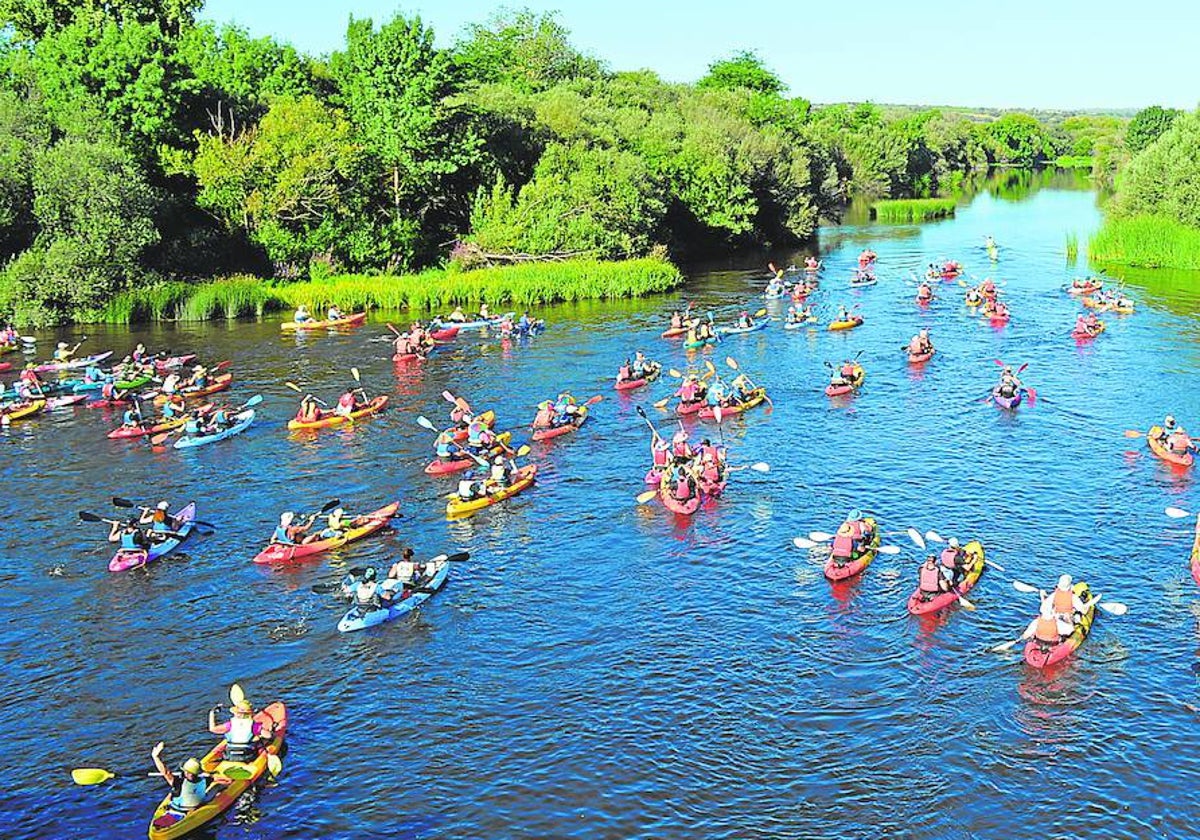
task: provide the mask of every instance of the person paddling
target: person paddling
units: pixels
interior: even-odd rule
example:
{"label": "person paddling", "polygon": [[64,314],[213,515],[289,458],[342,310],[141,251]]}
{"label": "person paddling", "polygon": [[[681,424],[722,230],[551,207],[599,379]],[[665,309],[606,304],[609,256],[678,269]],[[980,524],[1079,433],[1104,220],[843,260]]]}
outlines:
{"label": "person paddling", "polygon": [[942,550],[939,560],[949,578],[952,586],[958,586],[966,576],[968,564],[968,559],[966,553],[961,547],[957,538],[951,537],[946,548]]}
{"label": "person paddling", "polygon": [[151,542],[136,519],[130,519],[123,522],[113,522],[107,540],[111,542],[118,542],[120,552],[137,553],[147,551],[151,546]]}
{"label": "person paddling", "polygon": [[932,352],[933,346],[929,337],[929,331],[926,329],[921,329],[918,334],[912,337],[908,345],[908,352],[912,355],[922,355]]}
{"label": "person paddling", "polygon": [[328,308],[327,315],[327,320],[332,321],[341,320],[346,317],[342,310],[336,305],[332,305]]}
{"label": "person paddling", "polygon": [[161,755],[165,747],[165,742],[159,741],[151,751],[152,760],[159,774],[166,782],[171,790],[171,809],[181,813],[185,813],[194,809],[205,803],[208,797],[209,784],[214,778],[212,774],[203,772],[200,761],[192,756],[182,763],[178,776],[171,772],[163,761]]}
{"label": "person paddling", "polygon": [[252,761],[257,756],[262,744],[270,740],[273,735],[271,724],[265,726],[254,719],[254,710],[252,704],[245,697],[233,705],[229,721],[219,724],[215,718],[220,706],[210,709],[208,717],[208,728],[210,733],[224,736],[225,744],[225,760],[245,762]]}
{"label": "person paddling", "polygon": [[1061,625],[1067,628],[1061,635],[1069,635],[1074,624],[1076,615],[1084,615],[1089,608],[1074,591],[1072,585],[1072,577],[1068,574],[1062,574],[1059,579],[1055,590],[1043,599],[1042,605],[1043,613],[1048,606]]}
{"label": "person paddling", "polygon": [[143,508],[143,512],[139,521],[139,525],[149,525],[151,539],[155,541],[161,541],[178,531],[180,524],[176,518],[169,513],[169,503],[164,500],[159,502],[155,508]]}
{"label": "person paddling", "polygon": [[928,600],[950,589],[950,583],[946,579],[941,565],[935,555],[929,554],[919,568],[918,575],[919,580],[918,587],[923,600]]}
{"label": "person paddling", "polygon": [[300,304],[294,312],[293,320],[297,323],[304,323],[312,320],[311,314],[306,305]]}
{"label": "person paddling", "polygon": [[1015,397],[1020,390],[1024,388],[1023,384],[1013,372],[1011,366],[1005,366],[1002,370],[1000,382],[998,387],[1000,395],[1006,398],[1010,398]]}
{"label": "person paddling", "polygon": [[1024,640],[1033,639],[1044,647],[1052,647],[1058,644],[1073,632],[1073,623],[1069,621],[1064,621],[1057,616],[1048,600],[1042,604],[1039,615],[1028,626],[1020,638]]}
{"label": "person paddling", "polygon": [[270,540],[270,544],[291,545],[297,545],[306,534],[319,514],[313,514],[304,524],[295,524],[296,514],[290,511],[286,511],[280,515],[279,524],[274,531]]}

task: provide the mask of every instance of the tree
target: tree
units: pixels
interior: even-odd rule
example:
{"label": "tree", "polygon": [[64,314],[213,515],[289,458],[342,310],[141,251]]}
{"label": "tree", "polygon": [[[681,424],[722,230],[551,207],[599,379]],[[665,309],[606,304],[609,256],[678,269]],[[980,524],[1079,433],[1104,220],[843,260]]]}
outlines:
{"label": "tree", "polygon": [[993,160],[998,163],[1030,167],[1057,157],[1057,150],[1045,128],[1036,118],[1024,113],[1006,113],[985,127],[986,136],[990,139]]}
{"label": "tree", "polygon": [[1117,177],[1117,193],[1111,209],[1119,215],[1161,215],[1193,227],[1200,227],[1200,112],[1191,112],[1176,118],[1169,129],[1134,157]]}
{"label": "tree", "polygon": [[712,87],[726,89],[743,88],[766,94],[780,95],[786,88],[781,79],[766,67],[763,61],[753,51],[742,51],[727,59],[716,61],[709,65],[708,74],[697,83],[699,88]]}
{"label": "tree", "polygon": [[7,256],[29,247],[37,230],[33,207],[34,200],[33,173],[34,162],[50,144],[51,138],[50,126],[36,100],[25,99],[10,91],[0,91],[0,254]]}
{"label": "tree", "polygon": [[1171,127],[1182,112],[1175,109],[1167,109],[1157,105],[1153,105],[1142,109],[1132,119],[1127,129],[1126,136],[1126,146],[1131,153],[1135,154],[1143,150],[1157,139]]}
{"label": "tree", "polygon": [[194,21],[195,15],[203,6],[203,0],[0,0],[0,25],[11,26],[18,36],[35,41],[78,22],[90,28],[99,28],[110,22],[147,24],[154,23],[173,36],[177,36]]}
{"label": "tree", "polygon": [[581,53],[569,44],[569,33],[552,13],[538,15],[528,10],[513,13],[507,10],[495,16],[486,25],[473,25],[468,30],[468,37],[459,41],[454,47],[454,58],[463,71],[465,79],[480,84],[502,84],[524,93],[532,93],[546,90],[561,82],[581,77],[598,78],[602,75],[602,67],[599,61]]}

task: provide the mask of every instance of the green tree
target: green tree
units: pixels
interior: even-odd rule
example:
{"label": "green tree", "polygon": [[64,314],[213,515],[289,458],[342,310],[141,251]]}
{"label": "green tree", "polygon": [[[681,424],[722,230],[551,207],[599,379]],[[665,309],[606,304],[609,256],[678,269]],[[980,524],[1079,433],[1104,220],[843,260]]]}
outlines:
{"label": "green tree", "polygon": [[1058,151],[1044,126],[1034,117],[1021,113],[1007,113],[987,125],[985,131],[990,143],[993,160],[998,163],[1022,166],[1035,166],[1057,157]]}
{"label": "green tree", "polygon": [[0,25],[9,26],[22,38],[35,40],[64,29],[78,22],[92,28],[98,28],[110,22],[125,24],[156,24],[175,37],[192,23],[196,13],[203,7],[203,0],[0,0]]}
{"label": "green tree", "polygon": [[1117,193],[1110,209],[1120,215],[1134,215],[1149,214],[1166,216],[1187,225],[1200,228],[1200,144],[1200,112],[1190,112],[1175,119],[1170,128],[1133,158],[1117,177]]}
{"label": "green tree", "polygon": [[731,58],[715,61],[709,65],[708,72],[696,85],[701,88],[710,87],[724,89],[734,89],[743,88],[765,94],[780,95],[786,88],[781,79],[765,66],[764,62],[753,51],[744,51],[734,54]]}
{"label": "green tree", "polygon": [[36,100],[27,99],[9,91],[0,91],[0,254],[7,256],[27,248],[32,242],[37,229],[34,213],[34,193],[33,176],[34,162],[51,143],[50,126]]}
{"label": "green tree", "polygon": [[467,37],[455,44],[454,57],[468,81],[484,84],[501,84],[524,93],[544,91],[563,81],[582,77],[599,78],[603,71],[600,62],[579,52],[569,42],[569,32],[559,22],[555,14],[537,14],[528,10],[501,12],[484,25],[473,25],[468,28]]}
{"label": "green tree", "polygon": [[1142,109],[1132,119],[1126,132],[1126,146],[1131,153],[1135,154],[1143,150],[1157,139],[1171,127],[1182,112],[1175,109],[1167,109],[1157,105],[1153,105]]}

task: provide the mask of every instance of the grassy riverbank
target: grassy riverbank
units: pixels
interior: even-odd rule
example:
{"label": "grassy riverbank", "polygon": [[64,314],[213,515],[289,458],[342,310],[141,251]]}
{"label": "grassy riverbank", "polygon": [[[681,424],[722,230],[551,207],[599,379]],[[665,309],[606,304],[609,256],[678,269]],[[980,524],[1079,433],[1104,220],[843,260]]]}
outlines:
{"label": "grassy riverbank", "polygon": [[877,220],[883,222],[899,222],[903,223],[920,222],[948,217],[954,215],[956,203],[954,199],[940,198],[927,198],[925,199],[907,199],[878,201],[872,204],[872,213]]}
{"label": "grassy riverbank", "polygon": [[490,306],[511,305],[515,308],[567,301],[626,298],[671,290],[681,284],[684,276],[666,259],[649,257],[623,261],[578,260],[548,263],[532,263],[475,270],[434,269],[407,276],[340,275],[313,281],[286,283],[244,275],[197,284],[167,282],[121,293],[103,309],[100,320],[110,323],[129,323],[135,321],[195,321],[253,316],[306,304],[315,314],[334,304],[347,311],[369,309],[439,311],[458,305],[473,306],[486,301]]}
{"label": "grassy riverbank", "polygon": [[1098,262],[1140,267],[1158,268],[1163,267],[1200,270],[1200,230],[1180,223],[1168,217],[1144,215],[1124,218],[1108,218],[1101,229],[1090,239],[1088,247],[1089,258]]}

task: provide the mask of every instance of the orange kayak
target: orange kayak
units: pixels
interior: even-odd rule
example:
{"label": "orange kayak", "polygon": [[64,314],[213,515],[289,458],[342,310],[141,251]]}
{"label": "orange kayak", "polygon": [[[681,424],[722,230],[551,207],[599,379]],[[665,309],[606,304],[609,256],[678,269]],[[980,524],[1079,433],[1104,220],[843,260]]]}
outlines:
{"label": "orange kayak", "polygon": [[281,329],[285,331],[297,331],[321,329],[331,329],[360,326],[365,320],[367,316],[367,312],[362,312],[339,319],[329,320],[297,322],[293,321],[280,323]]}

